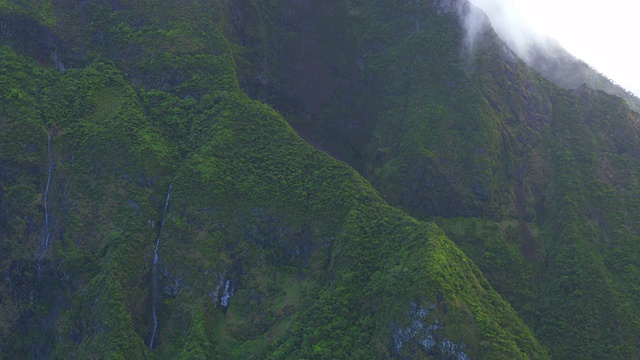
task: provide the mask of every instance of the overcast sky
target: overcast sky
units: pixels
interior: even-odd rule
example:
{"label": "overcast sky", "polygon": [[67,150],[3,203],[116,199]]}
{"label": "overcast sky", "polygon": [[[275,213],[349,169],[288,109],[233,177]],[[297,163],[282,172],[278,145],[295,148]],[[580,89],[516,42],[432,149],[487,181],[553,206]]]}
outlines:
{"label": "overcast sky", "polygon": [[469,0],[485,11],[498,31],[509,31],[516,34],[527,34],[518,27],[529,26],[541,33],[549,35],[559,41],[562,46],[575,56],[581,59],[620,85],[640,96],[640,0],[477,0]]}

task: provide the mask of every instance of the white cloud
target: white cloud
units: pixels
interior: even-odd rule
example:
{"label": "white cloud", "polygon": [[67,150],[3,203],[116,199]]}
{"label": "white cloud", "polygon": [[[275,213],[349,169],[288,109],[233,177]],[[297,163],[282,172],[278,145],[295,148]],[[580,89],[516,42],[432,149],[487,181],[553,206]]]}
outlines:
{"label": "white cloud", "polygon": [[507,37],[517,46],[525,48],[533,35],[537,32],[551,36],[560,42],[567,50],[622,86],[640,95],[640,0],[610,0],[606,1],[576,0],[470,0],[486,12],[497,31],[502,37]]}

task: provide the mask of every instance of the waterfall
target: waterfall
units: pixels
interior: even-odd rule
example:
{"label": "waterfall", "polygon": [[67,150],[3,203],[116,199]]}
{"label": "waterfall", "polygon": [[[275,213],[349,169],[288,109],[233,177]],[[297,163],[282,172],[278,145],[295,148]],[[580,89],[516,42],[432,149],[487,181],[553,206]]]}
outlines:
{"label": "waterfall", "polygon": [[149,344],[149,348],[153,350],[154,341],[156,332],[158,325],[157,307],[158,285],[158,279],[157,275],[158,265],[158,260],[159,256],[158,253],[160,241],[162,233],[166,219],[167,211],[170,199],[171,194],[172,184],[170,184],[168,188],[163,214],[163,217],[160,225],[159,232],[156,242],[152,267],[152,333],[151,338]]}
{"label": "waterfall", "polygon": [[50,228],[50,219],[48,199],[50,188],[52,174],[54,165],[51,147],[51,139],[50,132],[47,130],[47,138],[48,140],[47,145],[48,157],[47,180],[43,197],[44,207],[44,213],[43,236],[38,253],[38,275],[40,278],[41,268],[41,262],[50,248],[52,235]]}

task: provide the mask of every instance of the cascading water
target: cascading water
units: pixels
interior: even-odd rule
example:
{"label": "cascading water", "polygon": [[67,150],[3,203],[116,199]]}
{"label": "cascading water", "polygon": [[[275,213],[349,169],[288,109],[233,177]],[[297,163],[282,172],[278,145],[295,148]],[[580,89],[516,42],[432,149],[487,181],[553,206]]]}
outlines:
{"label": "cascading water", "polygon": [[152,268],[152,331],[151,338],[149,344],[149,348],[153,349],[156,331],[158,326],[157,306],[158,286],[158,279],[157,275],[158,265],[158,260],[159,256],[158,253],[160,241],[165,222],[172,189],[172,184],[170,184],[168,190],[165,203],[162,221],[160,225],[159,233],[156,242],[153,261]]}
{"label": "cascading water", "polygon": [[38,260],[38,275],[40,278],[41,270],[41,262],[50,248],[52,236],[50,226],[50,219],[48,199],[54,163],[51,148],[51,139],[50,132],[47,130],[47,138],[48,140],[47,145],[48,157],[47,180],[43,197],[44,207],[44,221],[42,235],[42,241],[41,241],[37,256]]}

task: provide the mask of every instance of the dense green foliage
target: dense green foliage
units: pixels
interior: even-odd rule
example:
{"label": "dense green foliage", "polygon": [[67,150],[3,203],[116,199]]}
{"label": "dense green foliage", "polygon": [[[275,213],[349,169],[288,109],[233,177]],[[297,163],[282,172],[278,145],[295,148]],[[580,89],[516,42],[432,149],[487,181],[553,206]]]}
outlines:
{"label": "dense green foliage", "polygon": [[[396,323],[401,326],[413,300],[428,305],[438,302],[433,320],[443,322],[442,338],[464,343],[469,354],[486,357],[546,354],[526,327],[463,254],[434,226],[420,223],[385,205],[370,185],[350,169],[304,143],[277,113],[267,106],[247,98],[240,90],[215,90],[197,99],[190,97],[182,99],[161,90],[135,92],[108,61],[58,74],[24,59],[5,47],[3,51],[3,79],[16,86],[3,95],[4,102],[28,111],[16,118],[9,107],[2,114],[9,124],[2,131],[11,142],[3,141],[3,159],[15,159],[15,166],[32,167],[38,181],[19,179],[20,169],[3,172],[3,208],[21,200],[25,201],[3,215],[3,245],[26,247],[5,252],[9,283],[4,287],[10,311],[2,315],[24,317],[24,322],[5,321],[2,336],[6,354],[85,357],[100,354],[114,358],[131,358],[151,355],[145,347],[149,331],[150,265],[154,236],[161,220],[162,194],[170,181],[174,190],[161,237],[160,345],[151,352],[161,357],[211,357],[230,358],[265,357],[273,348],[275,357],[323,356],[364,357],[393,353],[390,335]],[[52,177],[55,198],[42,199],[47,131],[51,137],[55,166]],[[33,258],[33,250],[43,246],[42,235],[53,232],[53,247],[45,258]],[[220,299],[221,285],[234,288],[228,309]],[[43,216],[55,217],[55,224],[38,232]],[[39,157],[21,159],[30,146]],[[20,224],[32,218],[33,229],[20,230]],[[44,82],[36,88],[21,89],[33,80]],[[7,136],[31,131],[40,137]],[[59,287],[39,287],[54,278]],[[39,296],[26,302],[29,287]]]}
{"label": "dense green foliage", "polygon": [[[632,329],[637,328],[639,295],[632,279],[638,270],[640,232],[634,226],[638,172],[638,114],[630,111],[622,100],[582,86],[573,92],[558,88],[522,63],[488,27],[481,32],[471,51],[463,46],[466,34],[446,2],[416,1],[333,2],[328,6],[283,1],[268,13],[247,7],[244,12],[259,19],[263,31],[237,32],[230,33],[256,50],[278,48],[278,52],[263,51],[269,71],[260,74],[262,63],[240,68],[242,85],[295,120],[291,123],[309,142],[348,162],[373,183],[387,201],[420,219],[435,220],[476,263],[499,292],[509,301],[542,342],[559,358],[632,358],[638,356],[638,338]],[[539,67],[545,65],[545,54],[539,54]],[[313,82],[313,91],[304,92],[308,82]],[[559,60],[549,57],[549,67]],[[330,23],[331,32],[322,31]],[[295,11],[297,19],[287,16]]]}
{"label": "dense green foliage", "polygon": [[619,99],[584,87],[576,91],[559,89],[526,66],[488,28],[472,54],[463,47],[465,35],[454,13],[432,1],[140,1],[98,2],[0,0],[0,244],[0,358],[215,358],[226,359],[299,358],[455,358],[459,359],[636,358],[640,352],[640,288],[635,282],[640,272],[638,172],[640,168],[640,118]]}

